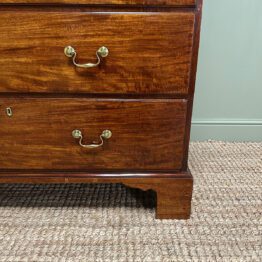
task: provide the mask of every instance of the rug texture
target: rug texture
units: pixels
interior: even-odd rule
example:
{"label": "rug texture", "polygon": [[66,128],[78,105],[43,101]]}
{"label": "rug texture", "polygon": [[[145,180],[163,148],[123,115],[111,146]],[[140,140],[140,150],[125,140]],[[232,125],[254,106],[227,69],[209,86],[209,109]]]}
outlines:
{"label": "rug texture", "polygon": [[166,220],[156,220],[154,207],[155,203],[155,195],[151,192],[143,192],[137,189],[130,189],[120,185],[91,184],[65,185],[0,185],[0,261],[41,261],[45,262],[66,261],[111,261],[229,261],[262,261],[262,143],[228,143],[212,142],[191,143],[190,156],[190,167],[195,179],[191,220],[186,221]]}

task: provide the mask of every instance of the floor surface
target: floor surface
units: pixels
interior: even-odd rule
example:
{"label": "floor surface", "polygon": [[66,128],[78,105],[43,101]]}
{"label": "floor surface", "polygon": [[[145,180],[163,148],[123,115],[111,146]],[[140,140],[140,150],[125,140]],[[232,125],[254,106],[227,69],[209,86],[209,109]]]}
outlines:
{"label": "floor surface", "polygon": [[140,190],[127,188],[121,185],[88,185],[0,185],[0,261],[41,261],[45,262],[66,261],[151,261],[262,261],[262,143],[228,143],[212,142],[196,142],[191,144],[190,153],[190,166],[195,180],[191,220],[186,221],[166,220],[156,220],[154,216],[155,195],[151,192],[144,193]]}

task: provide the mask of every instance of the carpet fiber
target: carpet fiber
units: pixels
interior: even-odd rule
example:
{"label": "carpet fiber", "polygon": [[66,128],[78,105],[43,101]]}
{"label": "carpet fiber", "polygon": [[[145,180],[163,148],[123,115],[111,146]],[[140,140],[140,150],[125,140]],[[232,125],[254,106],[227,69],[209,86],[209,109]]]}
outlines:
{"label": "carpet fiber", "polygon": [[0,261],[75,261],[150,261],[262,261],[262,143],[248,143],[196,142],[191,144],[190,153],[190,167],[195,179],[191,220],[186,221],[166,220],[155,220],[154,215],[155,195],[151,192],[144,193],[137,189],[130,189],[120,185],[29,185],[0,185]]}

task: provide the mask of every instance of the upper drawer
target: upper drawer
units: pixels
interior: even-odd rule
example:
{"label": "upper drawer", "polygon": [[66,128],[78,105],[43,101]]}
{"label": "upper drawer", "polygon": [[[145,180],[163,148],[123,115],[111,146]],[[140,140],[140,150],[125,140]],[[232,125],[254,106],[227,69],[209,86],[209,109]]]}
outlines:
{"label": "upper drawer", "polygon": [[195,5],[196,1],[197,0],[0,0],[0,3],[11,4],[23,3],[24,4],[95,4],[100,5],[104,4],[104,5],[108,4],[125,5],[159,5],[164,6],[162,5],[175,6],[191,6]]}
{"label": "upper drawer", "polygon": [[[194,20],[194,14],[190,12],[160,13],[87,13],[79,12],[75,13],[55,12],[11,12],[0,12],[0,92],[46,92],[69,93],[140,94],[152,93],[159,94],[184,94],[188,93],[192,52]],[[65,57],[64,50],[66,46],[73,46],[77,52],[76,63],[97,63],[96,52],[100,46],[108,47],[109,53],[106,58],[102,58],[99,66],[92,68],[79,68],[72,64],[72,58]]]}

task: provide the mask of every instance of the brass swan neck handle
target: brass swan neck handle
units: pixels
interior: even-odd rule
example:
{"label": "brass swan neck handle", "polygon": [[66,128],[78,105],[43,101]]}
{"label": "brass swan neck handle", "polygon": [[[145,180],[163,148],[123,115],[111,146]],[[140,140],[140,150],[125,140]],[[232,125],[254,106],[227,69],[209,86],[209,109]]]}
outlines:
{"label": "brass swan neck handle", "polygon": [[64,50],[64,53],[67,57],[72,58],[73,63],[76,67],[83,68],[90,68],[97,67],[101,62],[101,58],[104,58],[108,56],[109,52],[108,48],[103,46],[101,47],[96,51],[97,61],[96,63],[89,63],[81,64],[77,63],[76,59],[77,55],[77,53],[75,49],[71,46],[66,46]]}
{"label": "brass swan neck handle", "polygon": [[100,143],[93,142],[93,144],[87,144],[89,145],[83,144],[83,136],[81,131],[79,130],[74,130],[72,131],[72,135],[75,139],[79,139],[79,145],[82,147],[92,149],[100,147],[102,147],[104,143],[105,138],[106,139],[110,139],[112,136],[112,132],[109,130],[105,130],[101,133],[100,138]]}

